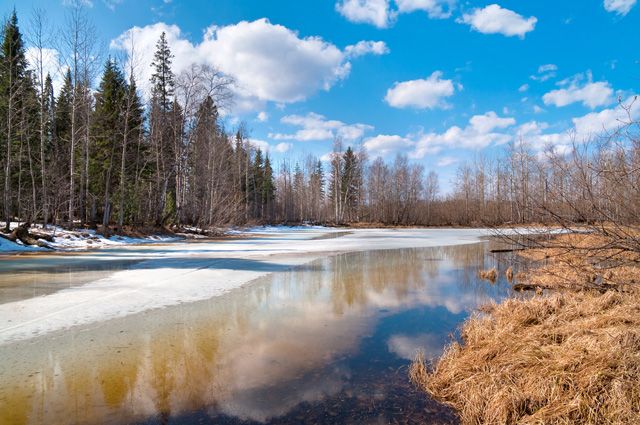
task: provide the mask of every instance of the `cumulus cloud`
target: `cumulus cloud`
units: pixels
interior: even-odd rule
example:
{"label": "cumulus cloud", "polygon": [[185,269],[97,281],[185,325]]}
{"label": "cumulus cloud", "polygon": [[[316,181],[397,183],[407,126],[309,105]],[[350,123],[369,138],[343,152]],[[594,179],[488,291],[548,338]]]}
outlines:
{"label": "cumulus cloud", "polygon": [[470,118],[468,125],[463,128],[456,126],[452,126],[443,133],[432,133],[424,134],[416,141],[416,148],[412,156],[416,158],[422,158],[436,149],[443,148],[483,149],[491,145],[498,145],[506,143],[512,140],[512,135],[502,131],[496,130],[503,130],[516,124],[516,119],[509,117],[499,117],[495,112],[491,111],[481,115],[476,115]]}
{"label": "cumulus cloud", "polygon": [[[304,100],[319,90],[328,90],[338,81],[348,76],[351,66],[349,53],[318,37],[301,37],[295,32],[285,26],[273,24],[264,18],[250,22],[246,21],[226,26],[212,26],[207,29],[201,42],[193,44],[182,33],[178,26],[161,23],[129,29],[111,42],[111,48],[126,51],[137,65],[138,80],[143,88],[148,90],[148,82],[152,72],[150,67],[158,38],[162,32],[166,33],[168,42],[174,55],[173,66],[176,74],[196,64],[207,64],[215,67],[236,80],[238,88],[247,103],[249,99],[287,103]],[[375,44],[370,52],[360,50],[360,54],[375,53],[381,48]]]}
{"label": "cumulus cloud", "polygon": [[596,112],[592,112],[582,116],[573,118],[571,127],[565,131],[559,132],[547,132],[550,126],[543,122],[531,121],[523,124],[517,128],[518,139],[526,143],[533,149],[541,153],[550,149],[555,152],[562,154],[570,151],[574,143],[580,143],[596,137],[610,134],[627,125],[632,121],[640,119],[640,104],[635,97],[630,97],[623,102],[624,108],[620,106],[609,108]]}
{"label": "cumulus cloud", "polygon": [[590,73],[588,73],[587,81],[582,86],[579,82],[583,77],[579,75],[570,80],[560,83],[568,87],[550,91],[543,96],[544,105],[554,105],[558,107],[563,107],[578,102],[592,109],[598,106],[609,104],[612,100],[613,90],[607,81],[596,82],[592,82],[592,78]]}
{"label": "cumulus cloud", "polygon": [[425,109],[444,108],[448,106],[444,99],[453,95],[455,90],[452,80],[442,79],[442,72],[436,70],[428,78],[401,82],[396,82],[386,93],[385,100],[390,106],[398,108],[408,108]]}
{"label": "cumulus cloud", "polygon": [[610,103],[613,91],[607,81],[601,82],[589,83],[581,87],[574,86],[564,89],[553,90],[547,93],[543,96],[543,100],[546,105],[554,105],[558,107],[566,106],[573,103],[580,102],[584,105],[593,108]]}
{"label": "cumulus cloud", "polygon": [[276,140],[318,141],[330,140],[336,137],[340,137],[347,141],[351,141],[359,139],[364,136],[365,132],[374,129],[369,125],[359,123],[355,124],[347,124],[341,121],[335,120],[329,120],[322,115],[311,112],[306,115],[289,115],[282,118],[281,123],[301,128],[294,133],[270,133],[269,138]]}
{"label": "cumulus cloud", "polygon": [[395,152],[407,152],[411,158],[421,159],[428,155],[436,154],[445,149],[481,149],[491,145],[497,145],[506,143],[512,140],[513,136],[504,130],[516,124],[515,118],[497,116],[495,112],[491,111],[484,114],[471,117],[466,127],[452,126],[442,133],[433,132],[413,134],[405,136],[393,135],[379,135],[365,140],[364,146],[372,156],[387,156]]}
{"label": "cumulus cloud", "polygon": [[623,16],[629,13],[631,9],[635,6],[637,0],[604,0],[604,8],[609,12],[616,13]]}
{"label": "cumulus cloud", "polygon": [[415,147],[415,142],[408,138],[396,135],[377,135],[377,136],[367,139],[364,144],[365,149],[372,155],[375,156],[386,157],[395,153],[407,151]]}
{"label": "cumulus cloud", "polygon": [[[64,83],[64,76],[66,69],[61,60],[58,50],[50,48],[44,48],[42,51],[42,69],[44,77],[48,74],[51,76],[55,94],[58,95]],[[39,78],[40,54],[39,50],[33,47],[29,47],[26,52],[26,57],[29,63],[30,68],[36,71],[36,77]]]}
{"label": "cumulus cloud", "polygon": [[429,18],[438,19],[443,19],[448,18],[452,15],[452,10],[455,6],[456,0],[396,0],[399,13],[411,13],[417,11],[422,11],[427,12]]}
{"label": "cumulus cloud", "polygon": [[341,0],[336,3],[336,10],[349,21],[356,23],[364,23],[373,25],[379,28],[387,28],[394,24],[398,15],[404,13],[411,13],[419,11],[426,12],[431,19],[445,19],[450,17],[455,6],[457,0],[395,0],[395,9],[390,0]]}
{"label": "cumulus cloud", "polygon": [[336,10],[349,21],[356,23],[364,23],[371,24],[379,28],[388,28],[395,18],[395,14],[391,11],[389,0],[342,0],[336,3]]}
{"label": "cumulus cloud", "polygon": [[274,148],[275,151],[280,153],[284,153],[290,150],[293,146],[291,143],[283,142],[276,144]]}
{"label": "cumulus cloud", "polygon": [[640,119],[640,102],[634,97],[630,97],[623,103],[629,111],[620,106],[610,108],[597,112],[593,112],[580,117],[575,118],[572,120],[577,134],[581,137],[589,137],[611,132],[629,123],[629,119],[634,120]]}
{"label": "cumulus cloud", "polygon": [[515,12],[508,9],[503,8],[496,4],[492,4],[482,8],[475,8],[470,13],[466,13],[457,21],[471,26],[476,31],[487,34],[502,34],[506,36],[517,36],[523,39],[527,32],[533,31],[537,22],[537,17],[532,17],[526,18]]}
{"label": "cumulus cloud", "polygon": [[388,54],[390,51],[385,42],[381,41],[360,41],[354,45],[350,45],[345,48],[345,54],[349,57],[353,58],[361,56],[368,54],[381,55]]}
{"label": "cumulus cloud", "polygon": [[264,152],[268,152],[270,150],[270,146],[269,143],[263,140],[259,139],[249,139],[248,142],[254,149],[259,149]]}

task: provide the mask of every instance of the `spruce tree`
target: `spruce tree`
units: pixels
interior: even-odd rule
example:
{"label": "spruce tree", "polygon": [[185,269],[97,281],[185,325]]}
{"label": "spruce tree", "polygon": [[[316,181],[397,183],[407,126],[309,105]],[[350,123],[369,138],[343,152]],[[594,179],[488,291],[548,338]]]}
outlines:
{"label": "spruce tree", "polygon": [[94,146],[90,158],[91,191],[95,198],[103,200],[102,211],[103,218],[102,222],[104,227],[108,224],[112,209],[111,202],[111,194],[112,188],[117,182],[116,178],[115,167],[119,162],[119,158],[121,142],[124,131],[123,112],[125,108],[125,98],[127,91],[125,80],[121,71],[114,61],[110,57],[106,63],[96,97],[96,103],[93,121]]}
{"label": "spruce tree", "polygon": [[0,141],[4,172],[3,213],[5,221],[5,231],[9,230],[10,223],[13,212],[12,203],[12,193],[13,151],[15,146],[18,142],[17,129],[20,118],[19,112],[23,105],[23,89],[27,83],[27,63],[24,44],[18,24],[17,14],[14,10],[11,16],[4,25],[2,36],[2,43],[0,51],[0,117],[2,128],[0,135]]}
{"label": "spruce tree", "polygon": [[[173,98],[174,92],[174,76],[171,68],[172,56],[165,33],[163,32],[159,39],[151,66],[153,70],[150,81],[152,85],[149,121],[150,135],[150,140],[154,150],[154,159],[156,171],[156,225],[162,225],[167,215],[165,211],[175,209],[176,201],[174,196],[172,203],[173,207],[168,208],[167,201],[167,190],[174,191],[176,186],[175,181],[176,156],[174,151],[176,146],[176,118],[181,115],[181,111],[174,111],[173,116],[169,116],[175,103]],[[170,211],[168,215],[174,215],[174,211]]]}
{"label": "spruce tree", "polygon": [[154,55],[154,59],[151,65],[154,70],[151,77],[152,89],[152,96],[153,102],[165,112],[170,110],[174,93],[174,75],[171,68],[173,56],[168,45],[165,32],[162,33],[156,45],[156,51]]}
{"label": "spruce tree", "polygon": [[265,158],[263,171],[262,182],[262,201],[264,208],[266,212],[266,218],[270,220],[272,217],[273,204],[275,200],[275,190],[276,190],[274,178],[273,171],[271,164],[270,156],[267,154]]}

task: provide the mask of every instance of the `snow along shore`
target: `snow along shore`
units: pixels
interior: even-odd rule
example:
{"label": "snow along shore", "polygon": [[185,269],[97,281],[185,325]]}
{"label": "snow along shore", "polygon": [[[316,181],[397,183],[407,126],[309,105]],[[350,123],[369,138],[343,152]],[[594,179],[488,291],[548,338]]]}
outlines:
{"label": "snow along shore", "polygon": [[[38,233],[50,235],[54,238],[53,242],[47,242],[43,241],[49,248],[57,250],[82,250],[126,245],[165,242],[177,241],[183,239],[182,237],[165,235],[151,235],[143,237],[133,237],[117,235],[106,237],[98,233],[94,230],[86,229],[67,230],[57,226],[48,226],[45,230],[40,224],[33,227]],[[0,237],[0,253],[28,252],[49,251],[45,248],[36,246],[29,246],[25,245],[20,242],[15,243]],[[10,222],[10,229],[13,230],[21,224],[17,222]]]}
{"label": "snow along shore", "polygon": [[[79,286],[62,289],[51,294],[0,304],[0,344],[27,339],[76,326],[94,323],[168,306],[202,300],[221,295],[250,281],[273,272],[283,271],[332,253],[386,249],[417,248],[475,243],[491,232],[483,229],[338,229],[318,227],[267,227],[247,229],[245,238],[214,241],[186,241],[140,246],[125,246],[78,254],[70,260],[80,258],[88,264],[109,261],[132,260],[136,262],[99,279],[89,281]],[[53,254],[29,259],[31,263],[53,267],[66,265],[71,257]],[[0,273],[21,271],[15,264],[4,264],[0,260]]]}

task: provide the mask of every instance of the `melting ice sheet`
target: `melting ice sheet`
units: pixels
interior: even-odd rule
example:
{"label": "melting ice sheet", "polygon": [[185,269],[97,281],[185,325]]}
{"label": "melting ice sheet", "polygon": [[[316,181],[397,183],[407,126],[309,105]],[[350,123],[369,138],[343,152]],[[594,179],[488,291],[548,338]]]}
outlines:
{"label": "melting ice sheet", "polygon": [[[207,299],[221,295],[250,281],[270,273],[286,270],[332,253],[372,250],[445,246],[473,243],[490,232],[484,230],[464,229],[364,229],[350,230],[316,227],[292,229],[277,227],[252,229],[246,236],[221,241],[197,241],[114,248],[91,252],[59,255],[45,254],[0,257],[0,345],[8,342],[26,339],[76,326],[122,317],[152,309]],[[329,237],[337,232],[339,237]]]}

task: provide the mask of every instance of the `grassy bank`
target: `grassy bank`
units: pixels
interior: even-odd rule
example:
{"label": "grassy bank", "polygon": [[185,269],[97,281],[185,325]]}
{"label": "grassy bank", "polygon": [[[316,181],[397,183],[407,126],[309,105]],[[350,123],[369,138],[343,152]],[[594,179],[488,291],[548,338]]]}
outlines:
{"label": "grassy bank", "polygon": [[452,343],[437,362],[429,364],[421,356],[412,364],[411,377],[414,383],[432,397],[457,409],[463,423],[551,423],[630,424],[640,422],[640,303],[638,255],[621,249],[600,236],[578,235],[563,235],[547,248],[523,251],[522,255],[541,262],[541,267],[531,270],[519,279],[523,286],[539,290],[535,296],[525,299],[509,299],[500,304],[488,306],[465,322],[461,330],[461,342]]}

